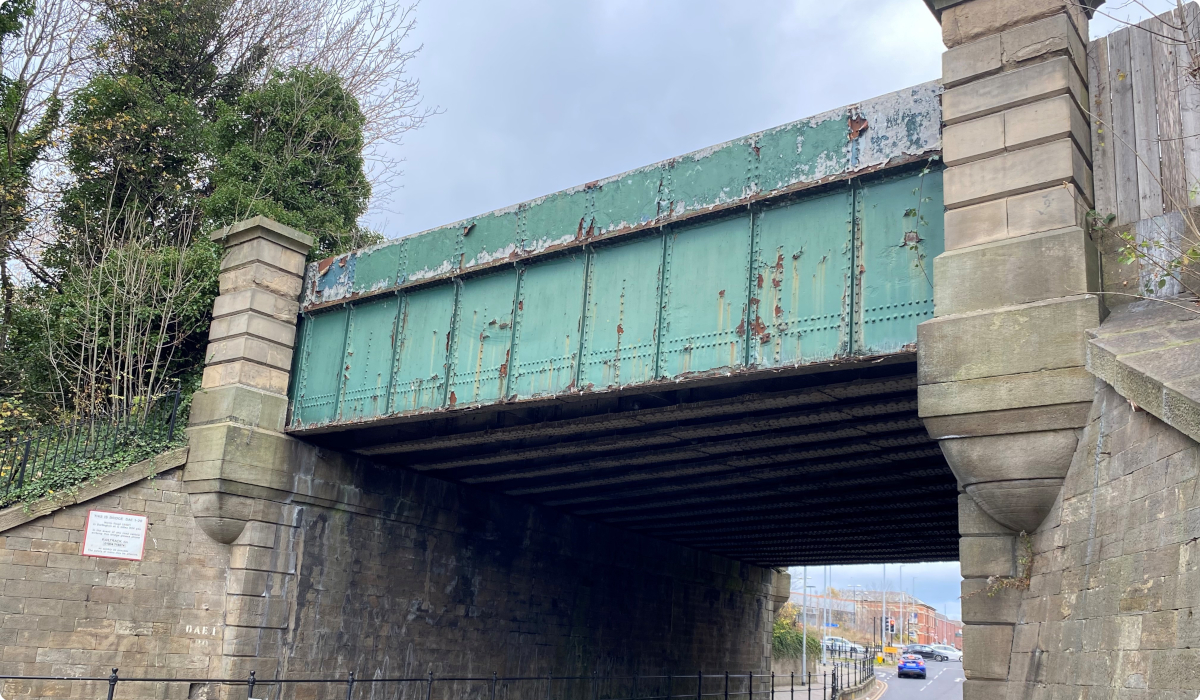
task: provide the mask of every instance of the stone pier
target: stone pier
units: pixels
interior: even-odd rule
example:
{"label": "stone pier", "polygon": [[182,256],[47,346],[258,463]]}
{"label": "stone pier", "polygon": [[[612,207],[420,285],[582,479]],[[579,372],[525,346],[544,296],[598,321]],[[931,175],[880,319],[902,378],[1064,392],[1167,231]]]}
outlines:
{"label": "stone pier", "polygon": [[1014,586],[988,592],[988,577],[1028,577],[1021,533],[1035,533],[1057,501],[1092,405],[1095,382],[1086,369],[1086,331],[1099,325],[1106,311],[1099,292],[1098,256],[1086,230],[1086,212],[1092,207],[1091,134],[1086,114],[1088,13],[1072,0],[929,0],[943,28],[944,135],[946,252],[934,260],[935,318],[919,326],[919,412],[959,480],[963,593],[966,700],[1005,698],[1011,673],[1007,650],[1013,647],[1021,594]]}

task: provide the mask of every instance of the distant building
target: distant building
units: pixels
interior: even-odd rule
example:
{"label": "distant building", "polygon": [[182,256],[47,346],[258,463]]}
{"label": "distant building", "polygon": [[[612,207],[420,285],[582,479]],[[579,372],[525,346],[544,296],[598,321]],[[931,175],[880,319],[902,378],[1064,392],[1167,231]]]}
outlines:
{"label": "distant building", "polygon": [[[860,642],[878,641],[883,594],[878,591],[859,591],[849,595],[833,590],[829,596],[809,594],[807,624],[818,635],[823,620],[827,620],[823,636],[838,636]],[[894,624],[894,632],[889,635],[889,642],[899,645],[911,643],[930,644],[946,644],[962,649],[962,623],[937,611],[935,607],[907,593],[887,592],[887,615]],[[798,609],[797,619],[800,623],[803,595],[793,590],[789,601]]]}

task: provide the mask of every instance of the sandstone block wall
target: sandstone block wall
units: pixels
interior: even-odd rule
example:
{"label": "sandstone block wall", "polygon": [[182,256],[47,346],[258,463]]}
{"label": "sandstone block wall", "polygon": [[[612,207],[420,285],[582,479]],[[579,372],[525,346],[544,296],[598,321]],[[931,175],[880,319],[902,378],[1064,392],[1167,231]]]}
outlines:
{"label": "sandstone block wall", "polygon": [[[120,667],[122,675],[166,678],[208,676],[220,651],[229,550],[203,534],[192,518],[180,468],[176,468],[0,533],[0,674],[9,675],[68,676],[107,676],[112,667]],[[143,561],[83,557],[80,553],[88,510],[109,510],[147,516],[149,524]],[[8,681],[0,689],[2,697],[105,697],[106,684]],[[189,697],[189,687],[151,684],[138,689],[122,687],[121,697]]]}
{"label": "sandstone block wall", "polygon": [[[1043,526],[1032,537],[1034,557],[1029,590],[1005,593],[1001,598],[1017,612],[1010,657],[992,655],[996,662],[1007,666],[1008,698],[1072,698],[1138,700],[1195,700],[1200,683],[1200,445],[1143,410],[1138,410],[1106,384],[1097,381],[1097,398],[1068,473],[1061,498]],[[987,607],[979,601],[986,593],[964,599],[964,606]]]}
{"label": "sandstone block wall", "polygon": [[[0,674],[104,677],[116,666],[122,677],[196,678],[241,677],[254,669],[260,678],[383,677],[439,675],[522,676],[749,671],[768,669],[774,573],[410,473],[378,469],[300,444],[292,465],[296,489],[290,502],[261,502],[236,543],[218,544],[196,524],[179,467],[0,533]],[[144,560],[136,562],[80,556],[87,511],[95,508],[144,515],[150,520]],[[104,697],[104,683],[9,682],[0,689],[2,697]],[[121,684],[118,698],[244,697],[198,683]],[[344,685],[295,687],[287,698],[345,697]]]}

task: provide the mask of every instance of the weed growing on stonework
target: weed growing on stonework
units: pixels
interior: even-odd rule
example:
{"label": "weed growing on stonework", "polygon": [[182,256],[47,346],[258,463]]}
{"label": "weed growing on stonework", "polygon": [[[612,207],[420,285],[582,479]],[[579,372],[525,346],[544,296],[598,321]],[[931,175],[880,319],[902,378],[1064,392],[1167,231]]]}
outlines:
{"label": "weed growing on stonework", "polygon": [[1033,563],[1033,545],[1032,538],[1025,531],[1021,531],[1018,536],[1018,542],[1020,550],[1017,556],[1017,567],[1018,575],[1013,577],[1003,577],[991,576],[988,580],[987,592],[989,597],[993,597],[1003,590],[1007,589],[1020,590],[1028,590],[1030,586]]}

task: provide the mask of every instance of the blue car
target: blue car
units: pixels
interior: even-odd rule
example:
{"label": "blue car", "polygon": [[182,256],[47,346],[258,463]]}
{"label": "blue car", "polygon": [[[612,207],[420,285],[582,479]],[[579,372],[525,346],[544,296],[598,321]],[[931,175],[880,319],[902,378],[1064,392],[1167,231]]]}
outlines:
{"label": "blue car", "polygon": [[926,666],[924,660],[921,656],[914,654],[907,654],[902,656],[898,664],[897,673],[897,678],[912,677],[923,679],[927,678]]}

